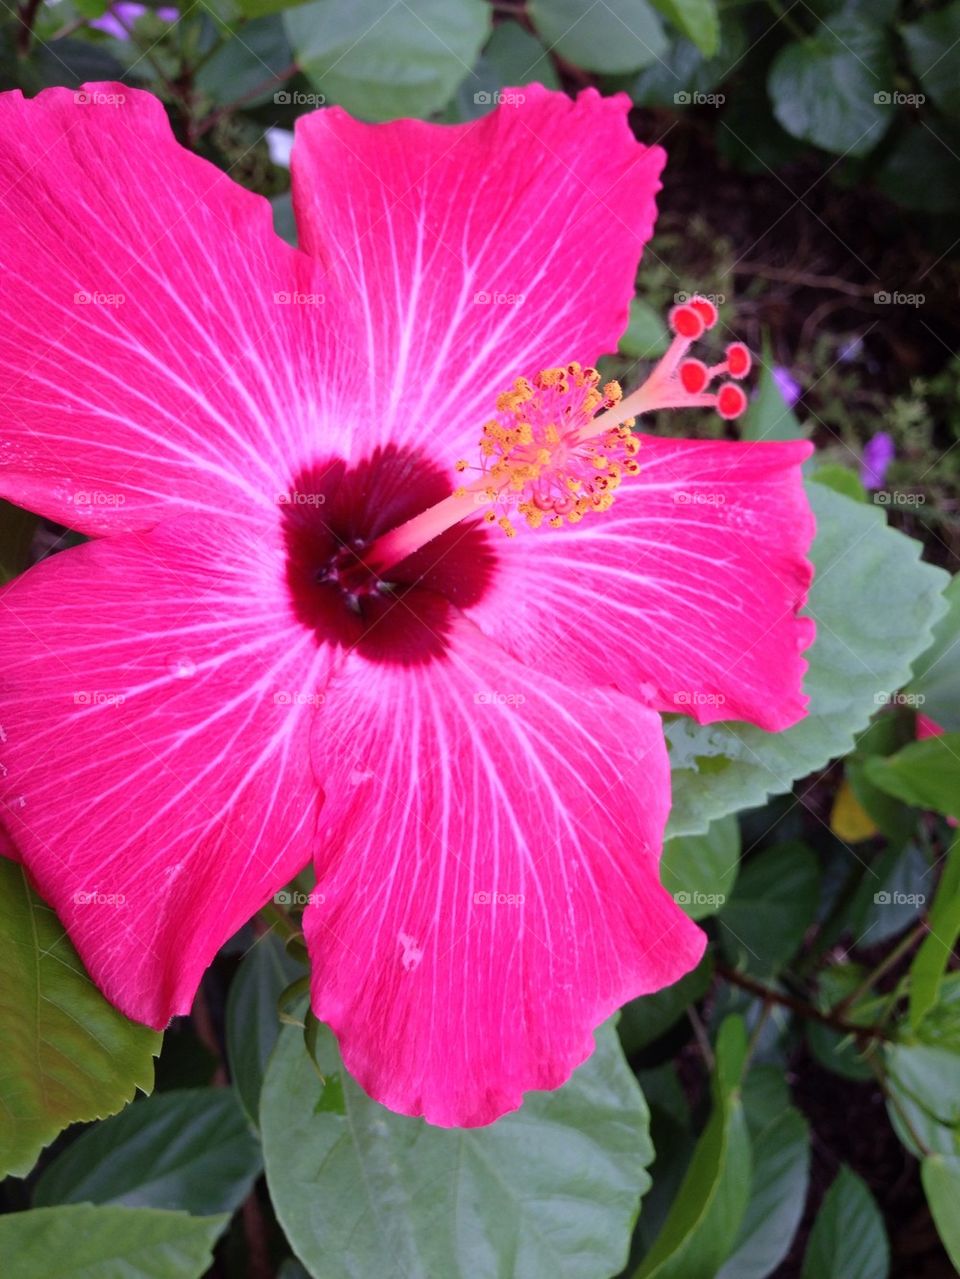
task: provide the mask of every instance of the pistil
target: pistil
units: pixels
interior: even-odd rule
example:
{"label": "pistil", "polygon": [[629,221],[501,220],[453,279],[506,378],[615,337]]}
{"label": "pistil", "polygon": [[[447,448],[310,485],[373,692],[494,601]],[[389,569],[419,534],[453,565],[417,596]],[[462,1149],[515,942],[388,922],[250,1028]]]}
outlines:
{"label": "pistil", "polygon": [[[477,471],[479,476],[433,506],[380,537],[363,553],[363,562],[372,574],[381,574],[453,526],[483,510],[484,520],[497,524],[508,537],[516,534],[511,514],[516,513],[532,528],[560,526],[609,509],[623,480],[640,472],[640,440],[632,431],[637,416],[664,408],[712,407],[726,420],[739,416],[747,406],[746,394],[737,383],[751,368],[751,354],[741,342],[727,345],[724,360],[710,367],[687,354],[692,344],[717,322],[717,308],[706,298],[696,297],[672,309],[669,320],[674,336],[668,349],[641,387],[624,398],[615,381],[600,388],[597,371],[576,364],[541,371],[532,379],[520,378],[496,400],[497,415],[482,427],[479,465],[458,461],[457,472]],[[711,383],[722,376],[733,378],[710,390]]]}

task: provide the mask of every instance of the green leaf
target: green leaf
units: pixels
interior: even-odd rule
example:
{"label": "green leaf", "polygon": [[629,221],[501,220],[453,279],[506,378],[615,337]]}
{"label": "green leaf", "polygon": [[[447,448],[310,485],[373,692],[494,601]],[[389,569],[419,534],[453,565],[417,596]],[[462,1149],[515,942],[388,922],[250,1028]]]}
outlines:
{"label": "green leaf", "polygon": [[[806,1026],[807,1039],[814,1056],[827,1069],[845,1078],[861,1082],[873,1077],[869,1064],[864,1060],[858,1041],[849,1033],[841,1033],[822,1023],[810,1019]],[[837,963],[826,969],[820,976],[817,993],[817,1006],[824,1013],[845,999],[852,998],[862,987],[869,972],[863,965],[852,963]],[[860,998],[846,1013],[847,1020],[859,1024],[875,1023],[879,1016],[876,1000]]]}
{"label": "green leaf", "polygon": [[277,1040],[280,1028],[278,1002],[283,991],[305,972],[303,967],[289,956],[281,939],[272,933],[260,939],[244,958],[230,988],[227,1002],[226,1019],[227,1054],[231,1075],[241,1103],[251,1122],[257,1125],[261,1089],[268,1062]]}
{"label": "green leaf", "polygon": [[233,1211],[247,1196],[261,1169],[260,1151],[232,1088],[204,1088],[160,1093],[129,1106],[125,1111],[86,1130],[44,1171],[35,1188],[34,1202],[37,1207],[80,1202],[185,1210],[201,1216]]}
{"label": "green leaf", "polygon": [[653,63],[666,49],[668,42],[660,19],[648,0],[608,0],[587,10],[581,0],[531,0],[528,11],[537,30],[550,51],[578,67],[611,75],[630,72]]}
{"label": "green leaf", "polygon": [[941,1155],[930,1155],[924,1159],[921,1168],[921,1179],[933,1219],[948,1255],[955,1269],[960,1273],[960,1194],[960,1157],[947,1158]]}
{"label": "green leaf", "polygon": [[619,343],[619,354],[635,359],[643,360],[656,359],[665,353],[670,340],[669,330],[661,314],[641,298],[635,297],[630,304],[629,323]]}
{"label": "green leaf", "polygon": [[660,870],[663,885],[690,918],[696,920],[718,913],[734,889],[739,866],[740,848],[740,834],[737,819],[733,816],[727,816],[712,823],[706,832],[700,835],[676,837],[665,841]]}
{"label": "green leaf", "polygon": [[740,1083],[746,1055],[746,1031],[740,1018],[728,1018],[722,1025],[717,1039],[713,1110],[697,1145],[687,1172],[663,1228],[635,1274],[634,1279],[714,1279],[735,1246],[749,1197],[751,1173],[750,1142],[740,1094]]}
{"label": "green leaf", "polygon": [[740,422],[740,433],[744,440],[789,440],[803,438],[809,433],[809,428],[801,424],[784,398],[774,376],[770,358],[766,357],[761,365],[756,394]]}
{"label": "green leaf", "polygon": [[690,1007],[702,998],[710,987],[713,971],[713,962],[708,951],[696,968],[672,985],[652,994],[637,997],[626,1004],[621,1011],[617,1029],[625,1052],[630,1056],[657,1039],[674,1025]]}
{"label": "green leaf", "polygon": [[270,200],[273,214],[274,230],[279,236],[295,247],[297,243],[297,230],[290,191],[273,196]]}
{"label": "green leaf", "polygon": [[705,57],[710,58],[716,53],[719,41],[720,25],[716,0],[651,0],[656,8],[683,34],[689,37]]}
{"label": "green leaf", "polygon": [[921,544],[886,526],[883,508],[853,501],[820,485],[810,484],[807,491],[817,520],[817,535],[811,555],[817,569],[807,610],[817,621],[817,641],[806,654],[810,666],[803,687],[810,697],[809,714],[794,727],[776,734],[743,724],[729,723],[700,726],[683,716],[664,723],[673,766],[673,803],[669,835],[699,834],[718,816],[763,804],[768,796],[788,791],[795,780],[850,752],[856,734],[866,727],[877,706],[877,695],[895,692],[909,678],[910,664],[930,644],[932,626],[947,608],[942,593],[947,578],[942,570],[920,561]]}
{"label": "green leaf", "polygon": [[319,1065],[325,1076],[342,1080],[344,1113],[315,1109],[323,1088],[296,1028],[284,1029],[267,1071],[260,1111],[268,1185],[274,1209],[297,1255],[317,1279],[404,1274],[409,1279],[470,1274],[508,1274],[514,1279],[591,1279],[620,1271],[625,1261],[640,1194],[650,1182],[645,1169],[653,1157],[647,1107],[622,1054],[611,1023],[599,1029],[595,1054],[556,1092],[528,1094],[521,1110],[483,1128],[441,1129],[388,1111],[368,1098],[342,1069],[333,1036],[323,1027],[318,1038]]}
{"label": "green leaf", "polygon": [[854,500],[862,502],[866,500],[866,493],[862,483],[856,472],[849,467],[838,464],[820,464],[811,475],[811,479],[817,483],[822,484]]}
{"label": "green leaf", "polygon": [[331,100],[364,119],[383,120],[404,116],[423,116],[442,107],[468,74],[491,30],[491,8],[482,0],[408,0],[386,8],[380,0],[317,0],[286,12],[284,20],[297,63],[309,80]]}
{"label": "green leaf", "polygon": [[751,1138],[753,1165],[750,1198],[742,1223],[735,1250],[717,1275],[717,1279],[763,1279],[772,1273],[787,1255],[803,1214],[809,1178],[810,1154],[810,1130],[802,1115],[791,1107],[762,1128],[758,1135]]}
{"label": "green leaf", "polygon": [[501,90],[537,82],[555,90],[561,87],[556,71],[547,51],[538,38],[513,21],[504,21],[496,25],[470,76],[460,85],[456,97],[459,119],[472,119],[484,114],[500,102]]}
{"label": "green leaf", "polygon": [[227,39],[201,68],[196,79],[197,87],[215,103],[221,105],[238,103],[247,108],[271,101],[292,72],[293,55],[281,18],[276,15],[258,18],[244,25],[240,35]]}
{"label": "green leaf", "polygon": [[918,708],[948,731],[960,731],[960,573],[951,579],[943,594],[949,608],[934,629],[933,642],[914,663],[913,676],[905,691],[917,700]]}
{"label": "green leaf", "polygon": [[953,843],[928,919],[930,932],[921,945],[911,964],[909,978],[909,1010],[911,1027],[916,1031],[927,1014],[936,1006],[945,972],[960,933],[960,838]]}
{"label": "green leaf", "polygon": [[895,754],[885,758],[874,757],[865,762],[864,771],[869,781],[885,792],[910,804],[954,816],[960,815],[960,733],[950,733],[914,742]]}
{"label": "green leaf", "polygon": [[122,1279],[200,1279],[210,1266],[213,1245],[228,1219],[224,1216],[199,1218],[176,1212],[84,1204],[28,1210],[0,1216],[0,1256],[16,1261],[16,1279]]}
{"label": "green leaf", "polygon": [[947,116],[960,117],[960,78],[957,74],[955,51],[960,38],[960,0],[952,4],[937,12],[928,14],[915,23],[902,26],[900,32],[907,48],[910,64],[924,91]]}
{"label": "green leaf", "polygon": [[708,95],[718,88],[747,49],[747,41],[742,23],[734,10],[727,9],[722,16],[719,46],[716,55],[706,60],[693,41],[681,38],[674,39],[660,57],[637,75],[630,92],[637,105],[662,106],[675,109],[697,104],[696,95]]}
{"label": "green leaf", "polygon": [[882,1217],[866,1184],[846,1166],[842,1166],[824,1199],[813,1227],[804,1258],[802,1279],[886,1279],[889,1268],[889,1249]]}
{"label": "green leaf", "polygon": [[461,83],[444,117],[444,122],[457,122],[478,118],[504,101],[503,89],[511,93],[510,102],[523,100],[515,88],[536,82],[552,89],[560,89],[560,82],[550,56],[538,38],[513,21],[497,23],[486,46],[477,61],[470,76]]}
{"label": "green leaf", "polygon": [[796,952],[815,914],[819,898],[819,867],[816,855],[808,846],[796,840],[770,847],[743,864],[733,895],[723,908],[718,918],[721,940],[728,954],[755,975],[767,977],[778,971]]}
{"label": "green leaf", "polygon": [[889,39],[886,30],[860,16],[841,14],[820,25],[812,37],[786,45],[775,58],[768,75],[768,89],[777,121],[792,136],[840,155],[862,156],[868,154],[879,142],[892,121],[895,108],[890,103],[894,72]]}
{"label": "green leaf", "polygon": [[153,1085],[153,1058],[159,1051],[161,1035],[129,1020],[107,1002],[87,976],[56,915],[30,889],[21,866],[0,857],[0,1041],[4,1045],[0,1079],[0,1173],[26,1176],[42,1148],[70,1123],[98,1119],[115,1112],[131,1100],[137,1088],[149,1093]]}
{"label": "green leaf", "polygon": [[953,158],[960,152],[960,130],[955,122],[936,121],[936,133],[919,117],[905,127],[901,126],[889,152],[884,147],[884,158],[875,175],[876,188],[905,209],[933,213],[953,213],[960,204],[960,167]]}
{"label": "green leaf", "polygon": [[922,1043],[898,1043],[888,1045],[885,1052],[887,1072],[902,1091],[940,1122],[950,1127],[960,1125],[960,1056],[949,1048]]}
{"label": "green leaf", "polygon": [[[931,1152],[952,1156],[960,1154],[960,1126],[955,1122],[960,1109],[955,1082],[960,1061],[960,973],[951,973],[943,980],[937,1005],[924,1017],[910,1042],[886,1047],[884,1055],[887,1078],[887,1109],[892,1124],[905,1147],[918,1158]],[[945,1088],[939,1087],[937,1071],[946,1071]],[[931,1057],[927,1050],[936,1050]]]}

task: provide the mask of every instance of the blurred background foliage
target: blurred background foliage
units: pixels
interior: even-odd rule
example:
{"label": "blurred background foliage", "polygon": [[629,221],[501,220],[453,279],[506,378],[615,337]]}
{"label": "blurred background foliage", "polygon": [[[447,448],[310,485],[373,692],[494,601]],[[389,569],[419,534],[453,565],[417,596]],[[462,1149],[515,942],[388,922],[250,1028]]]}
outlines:
{"label": "blurred background foliage", "polygon": [[[47,1015],[25,1075],[0,1087],[8,1111],[28,1116],[3,1167],[0,1257],[17,1256],[16,1279],[79,1273],[160,1277],[510,1276],[666,1279],[942,1279],[960,1268],[960,847],[960,592],[956,576],[960,546],[960,229],[960,0],[308,0],[190,0],[181,4],[26,0],[0,16],[0,87],[25,90],[114,78],[159,94],[181,141],[272,201],[278,233],[295,240],[289,193],[290,131],[300,113],[334,102],[371,121],[413,115],[457,124],[493,109],[505,88],[536,81],[572,92],[589,85],[630,95],[636,136],[669,150],[660,221],[641,268],[630,324],[607,369],[630,384],[665,345],[664,310],[695,290],[716,298],[723,323],[762,355],[743,435],[751,440],[810,436],[819,447],[810,489],[821,523],[816,604],[822,639],[811,667],[812,717],[778,737],[666,724],[675,770],[675,807],[663,878],[711,937],[701,968],[671,989],[629,1004],[588,1065],[559,1093],[539,1096],[494,1129],[450,1135],[380,1111],[340,1072],[334,1044],[298,1005],[305,973],[297,913],[272,909],[227,946],[206,977],[194,1013],[158,1038],[125,1026],[88,983],[54,919],[5,861],[0,930],[11,944],[0,976],[8,988],[25,980],[24,955],[72,1016]],[[0,540],[5,575],[70,542],[64,531],[4,507]],[[671,416],[670,433],[718,434],[735,429],[713,418]],[[156,1092],[122,1109],[137,1087],[149,1092],[149,1062],[158,1051]],[[72,1071],[42,1055],[68,1037]]]}

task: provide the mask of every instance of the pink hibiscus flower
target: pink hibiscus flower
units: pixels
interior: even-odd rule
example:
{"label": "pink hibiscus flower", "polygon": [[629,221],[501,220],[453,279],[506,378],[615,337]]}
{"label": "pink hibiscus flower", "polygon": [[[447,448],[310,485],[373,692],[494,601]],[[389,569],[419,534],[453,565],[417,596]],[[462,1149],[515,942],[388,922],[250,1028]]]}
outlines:
{"label": "pink hibiscus flower", "polygon": [[795,616],[809,587],[812,522],[799,479],[807,443],[694,442],[630,435],[627,415],[668,404],[705,404],[736,414],[743,392],[713,377],[745,373],[749,357],[735,345],[720,368],[707,369],[685,353],[715,314],[705,301],[678,309],[672,350],[642,389],[620,403],[588,366],[623,333],[640,250],[652,231],[663,151],[636,143],[626,123],[628,100],[524,88],[524,101],[457,128],[405,121],[369,127],[332,108],[300,119],[292,167],[301,252],[274,236],[268,204],[175,142],[160,102],[117,84],[0,98],[3,326],[0,330],[0,493],[93,539],[37,565],[3,592],[1,794],[7,827],[40,892],[56,909],[98,986],[129,1016],[157,1027],[189,1009],[203,971],[224,941],[311,860],[318,885],[304,916],[315,1013],[337,1033],[346,1067],[384,1105],[446,1125],[482,1124],[519,1105],[525,1089],[557,1087],[592,1050],[592,1029],[627,999],[671,984],[699,960],[705,939],[659,884],[658,860],[669,803],[669,767],[658,710],[783,728],[804,715],[801,679],[813,622]]}

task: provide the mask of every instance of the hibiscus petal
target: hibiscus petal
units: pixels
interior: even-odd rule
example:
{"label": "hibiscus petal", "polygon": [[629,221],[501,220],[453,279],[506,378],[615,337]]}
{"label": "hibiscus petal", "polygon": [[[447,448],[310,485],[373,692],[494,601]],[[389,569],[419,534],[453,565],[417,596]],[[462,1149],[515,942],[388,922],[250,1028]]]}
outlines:
{"label": "hibiscus petal", "polygon": [[0,814],[42,896],[54,906],[97,985],[129,1016],[159,1028],[189,1007],[203,972],[221,944],[309,859],[316,828],[318,787],[309,765],[309,725],[328,654],[292,616],[285,596],[282,549],[225,522],[183,515],[149,533],[109,538],[60,553],[16,580],[0,596],[0,686],[3,707],[0,734]]}
{"label": "hibiscus petal", "polygon": [[352,659],[328,688],[319,753],[327,791],[316,896],[303,918],[313,966],[313,1008],[339,1037],[345,1066],[371,1095],[389,1108],[447,1126],[484,1124],[519,1105],[525,1090],[558,1087],[593,1049],[592,1030],[627,999],[669,985],[697,963],[705,940],[658,882],[658,857],[669,804],[669,767],[657,715],[614,692],[567,686],[515,663],[464,619],[446,619],[443,659],[404,667]]}
{"label": "hibiscus petal", "polygon": [[555,531],[521,529],[501,557],[488,594],[470,612],[478,625],[522,660],[536,660],[562,678],[604,681],[660,710],[691,714],[700,722],[746,720],[769,730],[783,729],[804,716],[807,699],[800,690],[806,665],[801,653],[814,640],[814,621],[796,615],[806,598],[814,570],[806,558],[815,523],[803,490],[800,465],[812,450],[807,442],[745,443],[678,440],[641,436],[641,475],[624,480],[609,511]]}
{"label": "hibiscus petal", "polygon": [[344,412],[342,388],[354,364],[344,316],[326,325],[336,306],[317,264],[274,236],[269,204],[175,142],[162,104],[149,94],[117,84],[98,84],[79,92],[57,87],[26,101],[18,91],[0,95],[0,378],[0,494],[87,533],[102,533],[148,527],[162,517],[192,509],[243,515],[253,506],[274,503],[320,431],[328,450],[355,413]]}
{"label": "hibiscus petal", "polygon": [[481,424],[493,414],[496,396],[519,375],[575,359],[588,363],[614,348],[626,326],[640,252],[652,231],[664,151],[637,143],[626,121],[630,103],[625,94],[605,99],[589,88],[574,101],[536,85],[506,93],[507,102],[480,120],[452,127],[407,120],[369,126],[333,107],[299,118],[292,160],[293,190],[301,247],[320,258],[355,303],[368,370],[370,400],[392,442],[419,445],[430,439],[448,466],[463,452],[475,453]]}

